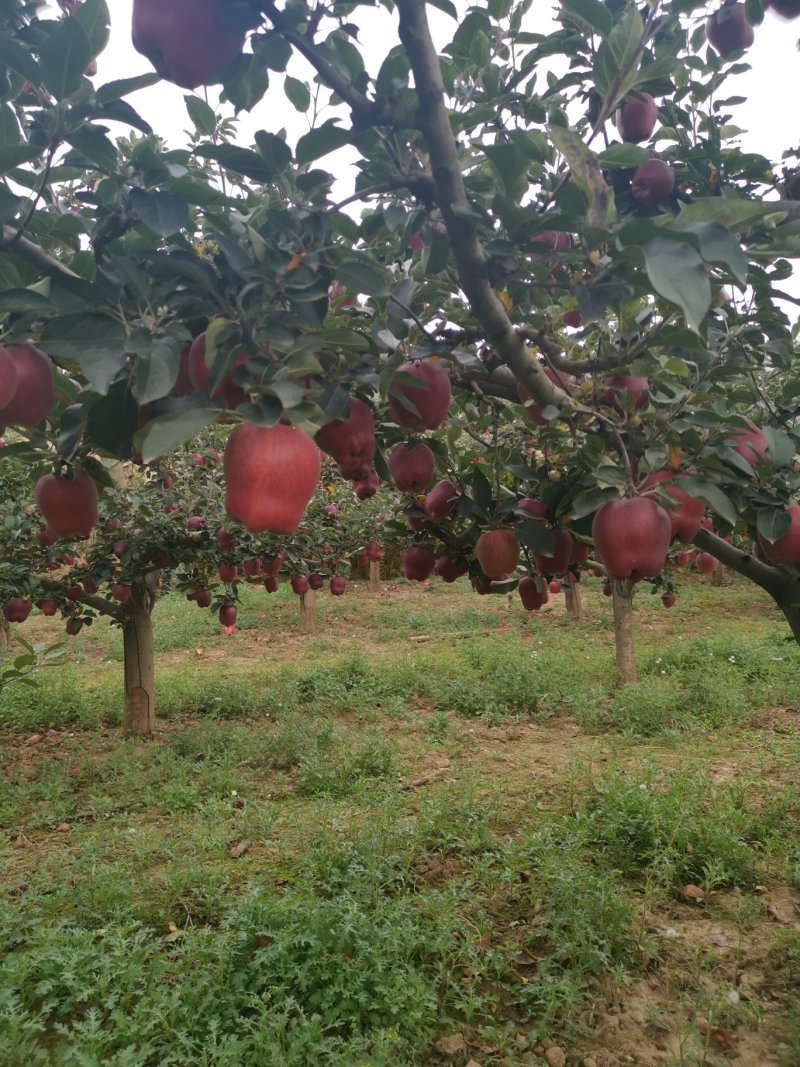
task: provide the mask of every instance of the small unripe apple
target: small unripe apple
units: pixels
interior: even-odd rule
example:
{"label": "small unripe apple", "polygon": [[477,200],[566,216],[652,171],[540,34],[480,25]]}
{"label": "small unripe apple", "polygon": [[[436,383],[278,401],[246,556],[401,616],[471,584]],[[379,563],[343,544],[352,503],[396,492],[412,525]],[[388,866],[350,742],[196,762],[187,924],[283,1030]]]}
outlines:
{"label": "small unripe apple", "polygon": [[637,91],[628,95],[618,109],[616,118],[618,131],[623,142],[630,143],[640,143],[649,139],[654,131],[657,119],[657,110],[653,97],[649,94],[642,91]]}
{"label": "small unripe apple", "polygon": [[675,183],[675,172],[667,163],[660,159],[651,159],[638,167],[634,173],[631,187],[633,196],[639,203],[649,206],[660,204],[667,200],[673,191]]}

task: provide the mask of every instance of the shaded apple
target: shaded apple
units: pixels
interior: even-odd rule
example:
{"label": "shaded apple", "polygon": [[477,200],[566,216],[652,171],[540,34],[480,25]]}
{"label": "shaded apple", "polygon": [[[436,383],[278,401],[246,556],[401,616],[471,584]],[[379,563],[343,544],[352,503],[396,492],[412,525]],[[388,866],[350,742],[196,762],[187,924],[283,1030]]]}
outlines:
{"label": "shaded apple", "polygon": [[430,516],[433,521],[438,522],[450,516],[454,510],[458,501],[457,496],[458,490],[452,481],[446,479],[438,482],[428,493],[423,504],[423,508]]}
{"label": "shaded apple", "polygon": [[35,493],[36,502],[49,530],[58,538],[88,537],[98,520],[98,494],[95,482],[84,470],[71,478],[53,474],[44,475],[36,482]]}
{"label": "shaded apple", "polygon": [[752,420],[746,418],[747,428],[738,427],[731,431],[724,442],[740,455],[746,462],[755,468],[760,463],[770,463],[766,436]]}
{"label": "shaded apple", "polygon": [[368,478],[372,467],[375,450],[374,416],[371,409],[365,402],[354,396],[349,396],[347,414],[345,418],[337,418],[328,423],[317,432],[314,439],[320,449],[334,458],[343,477],[355,480],[362,480]]}
{"label": "shaded apple", "polygon": [[618,131],[623,142],[630,143],[640,143],[646,141],[652,136],[657,120],[657,110],[655,102],[651,95],[642,91],[637,91],[628,95],[617,110],[616,119]]}
{"label": "shaded apple", "polygon": [[764,557],[771,562],[775,563],[790,562],[795,563],[800,561],[800,505],[791,505],[786,510],[790,518],[790,525],[787,531],[772,543],[759,533],[758,541]]}
{"label": "shaded apple", "polygon": [[230,11],[225,0],[133,0],[132,43],[138,52],[147,57],[160,76],[185,89],[193,89],[219,80],[222,73],[242,52],[245,39],[244,27],[236,22],[237,12]]}
{"label": "shaded apple", "polygon": [[[437,361],[420,360],[399,365],[390,386],[388,402],[390,416],[400,426],[416,431],[436,428],[443,422],[448,413],[452,396],[450,378]],[[406,380],[398,380],[400,374]]]}
{"label": "shaded apple", "polygon": [[310,588],[308,578],[304,575],[296,575],[292,577],[290,584],[293,591],[296,595],[301,596],[305,595]]}
{"label": "shaded apple", "polygon": [[402,558],[402,568],[404,576],[407,580],[418,581],[425,581],[433,571],[436,561],[435,555],[432,549],[425,547],[412,547],[404,551]]}
{"label": "shaded apple", "polygon": [[529,575],[520,580],[518,591],[522,603],[525,610],[530,611],[539,610],[549,599],[548,590],[543,584],[540,588],[538,580]]}
{"label": "shaded apple", "polygon": [[[649,382],[646,377],[631,375],[617,375],[603,379],[604,391],[602,395],[602,400],[611,406],[621,414],[626,414],[631,400],[635,409],[639,410],[647,405],[649,398]],[[631,398],[626,403],[626,395]]]}
{"label": "shaded apple", "polygon": [[426,444],[401,442],[391,452],[388,459],[388,467],[390,475],[397,489],[402,492],[419,493],[426,489],[433,479],[435,470],[435,458],[432,451]]}
{"label": "shaded apple", "polygon": [[725,4],[709,16],[705,26],[707,40],[723,59],[734,53],[748,49],[754,42],[754,29],[747,20],[745,5],[737,2]]}
{"label": "shaded apple", "polygon": [[550,531],[553,539],[553,548],[550,554],[533,551],[533,558],[540,573],[544,575],[555,575],[564,573],[571,561],[573,550],[573,541],[569,531],[562,527]]}
{"label": "shaded apple", "polygon": [[31,344],[3,346],[5,353],[11,357],[15,365],[17,377],[17,385],[13,397],[2,409],[2,421],[5,426],[17,424],[28,426],[36,426],[51,410],[55,402],[55,395],[52,363],[49,357]]}
{"label": "shaded apple", "polygon": [[437,576],[441,577],[443,581],[449,584],[468,573],[469,567],[466,559],[455,557],[448,554],[444,554],[436,559],[434,567],[434,572]]}
{"label": "shaded apple", "polygon": [[638,167],[634,173],[631,186],[632,194],[637,201],[643,205],[652,206],[662,203],[667,200],[673,191],[675,183],[675,172],[667,163],[660,159],[650,159]]}
{"label": "shaded apple", "polygon": [[681,488],[679,484],[681,477],[678,473],[666,469],[648,475],[640,486],[641,495],[647,495],[648,491],[661,484],[675,503],[667,509],[670,518],[672,533],[672,540],[679,540],[686,543],[691,543],[699,530],[705,511],[705,504]]}
{"label": "shaded apple", "polygon": [[219,621],[222,626],[227,627],[231,627],[235,626],[237,618],[237,609],[236,605],[230,604],[225,604],[220,607],[219,614]]}

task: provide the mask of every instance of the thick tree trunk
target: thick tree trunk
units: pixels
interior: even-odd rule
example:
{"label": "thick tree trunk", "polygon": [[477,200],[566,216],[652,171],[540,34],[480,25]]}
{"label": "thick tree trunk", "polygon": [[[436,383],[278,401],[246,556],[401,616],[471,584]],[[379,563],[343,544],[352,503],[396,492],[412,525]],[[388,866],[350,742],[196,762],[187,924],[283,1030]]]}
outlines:
{"label": "thick tree trunk", "polygon": [[565,597],[565,601],[567,613],[573,616],[579,621],[583,620],[585,616],[582,598],[581,582],[574,582],[567,576],[563,585]]}
{"label": "thick tree trunk", "polygon": [[123,730],[125,734],[146,737],[153,735],[155,721],[155,674],[153,640],[152,610],[154,598],[145,581],[140,580],[134,583],[122,626],[123,639],[125,704],[123,719]]}
{"label": "thick tree trunk", "polygon": [[636,672],[635,653],[633,633],[633,621],[632,602],[634,583],[629,579],[616,579],[612,582],[616,664],[620,684],[627,684],[635,682],[637,677]]}
{"label": "thick tree trunk", "polygon": [[720,563],[711,574],[711,582],[712,586],[719,587],[724,585],[724,568]]}
{"label": "thick tree trunk", "polygon": [[376,595],[380,593],[380,562],[376,561],[369,561],[369,589],[371,594]]}
{"label": "thick tree trunk", "polygon": [[312,634],[316,632],[315,590],[309,589],[306,593],[299,598],[300,604],[300,609],[301,623],[303,630],[307,633]]}

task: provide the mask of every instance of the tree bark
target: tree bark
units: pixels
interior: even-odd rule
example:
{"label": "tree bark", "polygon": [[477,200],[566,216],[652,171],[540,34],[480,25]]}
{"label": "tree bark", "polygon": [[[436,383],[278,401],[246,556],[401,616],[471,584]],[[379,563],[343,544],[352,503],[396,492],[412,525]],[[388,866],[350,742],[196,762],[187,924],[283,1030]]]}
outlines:
{"label": "tree bark", "polygon": [[719,587],[724,585],[724,568],[720,563],[711,574],[711,582],[712,586]]}
{"label": "tree bark", "polygon": [[581,582],[572,582],[569,576],[566,576],[563,586],[567,613],[575,617],[576,620],[581,621],[585,618],[582,596]]}
{"label": "tree bark", "polygon": [[152,736],[155,723],[155,676],[152,615],[154,597],[146,580],[141,579],[134,582],[122,626],[123,639],[125,704],[123,718],[123,732],[127,735],[146,737]]}
{"label": "tree bark", "polygon": [[316,633],[315,591],[310,589],[299,598],[300,604],[301,625],[304,631],[309,634]]}
{"label": "tree bark", "polygon": [[380,593],[380,561],[369,561],[369,589],[371,594],[376,595]]}
{"label": "tree bark", "polygon": [[637,680],[633,629],[632,598],[635,584],[629,579],[613,579],[612,584],[616,663],[619,682],[623,684],[633,683]]}
{"label": "tree bark", "polygon": [[11,633],[9,621],[0,615],[0,651],[3,651],[9,648],[11,643]]}

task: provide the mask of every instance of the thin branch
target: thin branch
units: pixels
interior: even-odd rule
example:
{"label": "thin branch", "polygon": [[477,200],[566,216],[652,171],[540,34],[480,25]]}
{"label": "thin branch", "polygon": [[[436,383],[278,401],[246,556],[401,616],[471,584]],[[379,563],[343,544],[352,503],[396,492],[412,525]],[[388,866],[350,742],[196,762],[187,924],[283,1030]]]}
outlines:
{"label": "thin branch", "polygon": [[368,197],[406,188],[426,201],[432,199],[434,186],[431,175],[427,173],[421,173],[412,175],[400,175],[396,178],[372,185],[361,190],[357,190],[349,196],[331,207],[330,211],[338,211],[352,203],[362,200]]}
{"label": "thin branch", "polygon": [[8,250],[10,241],[14,242],[12,252],[47,275],[75,278],[80,277],[63,263],[53,257],[38,245],[30,241],[23,236],[17,236],[15,232],[11,227],[4,225],[2,229],[2,248]]}
{"label": "thin branch", "polygon": [[[124,617],[123,611],[113,605],[106,599],[92,595],[85,594],[80,597],[78,602],[92,608],[99,613],[121,622]],[[57,580],[40,577],[36,580],[43,589],[52,592],[56,592],[66,595],[66,583]]]}

